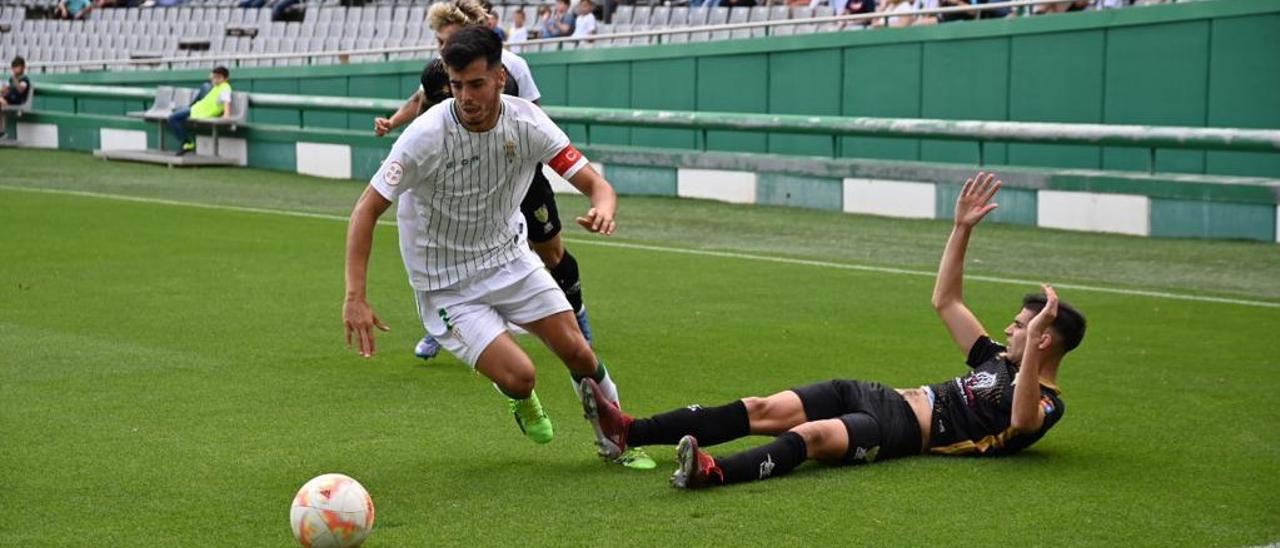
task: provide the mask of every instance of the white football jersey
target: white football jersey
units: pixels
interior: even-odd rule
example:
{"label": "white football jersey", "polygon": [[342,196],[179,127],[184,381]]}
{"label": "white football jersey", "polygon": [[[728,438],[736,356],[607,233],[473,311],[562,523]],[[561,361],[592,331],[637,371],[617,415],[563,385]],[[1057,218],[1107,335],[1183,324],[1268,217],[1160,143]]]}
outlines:
{"label": "white football jersey", "polygon": [[449,287],[479,271],[500,266],[520,258],[526,247],[527,227],[519,209],[539,162],[546,164],[567,180],[589,163],[570,143],[566,135],[532,102],[505,95],[500,97],[502,111],[494,128],[481,134],[467,130],[456,115],[454,99],[445,100],[417,118],[400,136],[369,184],[387,200],[399,198],[397,221],[402,255],[411,284],[416,290],[427,291]]}
{"label": "white football jersey", "polygon": [[518,96],[529,101],[538,101],[541,97],[540,92],[533,78],[532,72],[527,63],[521,56],[505,48],[502,53],[502,62],[510,77],[515,79],[517,86]]}

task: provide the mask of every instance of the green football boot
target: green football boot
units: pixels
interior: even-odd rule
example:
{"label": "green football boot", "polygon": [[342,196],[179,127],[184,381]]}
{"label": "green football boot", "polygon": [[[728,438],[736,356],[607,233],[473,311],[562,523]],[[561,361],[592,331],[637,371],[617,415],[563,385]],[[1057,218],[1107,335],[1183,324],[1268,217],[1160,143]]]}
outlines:
{"label": "green football boot", "polygon": [[656,463],[641,447],[633,447],[626,450],[618,457],[611,459],[613,463],[622,465],[627,468],[638,470],[651,470],[657,467]]}
{"label": "green football boot", "polygon": [[509,399],[509,404],[517,425],[524,434],[536,443],[543,444],[551,442],[554,435],[552,422],[541,405],[535,391],[527,399],[519,400]]}

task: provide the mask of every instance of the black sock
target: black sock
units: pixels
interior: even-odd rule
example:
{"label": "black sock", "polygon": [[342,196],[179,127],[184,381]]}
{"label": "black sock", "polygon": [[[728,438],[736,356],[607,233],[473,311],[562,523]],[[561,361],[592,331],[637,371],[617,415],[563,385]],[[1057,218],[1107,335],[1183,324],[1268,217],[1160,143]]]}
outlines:
{"label": "black sock", "polygon": [[576,260],[566,249],[560,261],[550,272],[558,285],[565,294],[575,313],[581,312],[583,304],[579,268]]}
{"label": "black sock", "polygon": [[745,405],[740,399],[724,406],[709,408],[704,408],[695,405],[666,412],[647,418],[636,419],[631,425],[627,439],[627,444],[633,446],[656,445],[676,445],[684,435],[693,435],[702,446],[710,446],[747,436],[750,432],[750,425]]}
{"label": "black sock", "polygon": [[795,432],[786,432],[770,443],[723,458],[715,458],[716,462],[723,472],[724,484],[754,481],[785,475],[804,462],[807,458],[807,447],[803,438]]}

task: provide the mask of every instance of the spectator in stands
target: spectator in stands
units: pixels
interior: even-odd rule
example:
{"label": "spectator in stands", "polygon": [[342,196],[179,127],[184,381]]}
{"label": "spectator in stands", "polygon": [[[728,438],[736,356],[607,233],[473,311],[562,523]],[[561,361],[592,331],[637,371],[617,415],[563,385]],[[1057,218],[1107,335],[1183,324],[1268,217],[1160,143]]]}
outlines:
{"label": "spectator in stands", "polygon": [[867,14],[877,12],[877,0],[849,0],[844,3],[843,9],[836,5],[832,6],[837,14]]}
{"label": "spectator in stands", "polygon": [[570,9],[570,0],[557,0],[554,10],[551,14],[542,30],[541,38],[552,38],[572,35],[575,31],[575,16]]}
{"label": "spectator in stands", "polygon": [[[25,104],[29,98],[30,86],[30,80],[25,74],[26,67],[24,58],[16,55],[11,64],[12,74],[9,79],[0,89],[0,107],[16,106]],[[0,138],[6,137],[6,118],[0,114]]]}
{"label": "spectator in stands", "polygon": [[202,92],[189,108],[184,108],[175,112],[169,117],[168,124],[174,135],[182,144],[179,154],[185,154],[195,150],[195,143],[189,137],[184,124],[189,119],[198,119],[228,118],[232,116],[232,89],[229,82],[229,70],[221,65],[213,69],[210,75],[209,88],[206,92],[202,87]]}
{"label": "spectator in stands", "polygon": [[[990,10],[960,12],[945,14],[938,16],[938,22],[946,22],[964,20],[1003,18],[1015,15],[1015,12],[1009,8],[999,8]],[[1006,0],[938,0],[939,4],[938,7],[951,7],[998,3]],[[1087,3],[1089,0],[1083,0]]]}
{"label": "spectator in stands", "polygon": [[487,14],[487,26],[493,30],[493,31],[503,43],[507,43],[508,37],[506,31],[500,26],[498,14],[493,11],[489,11]]}
{"label": "spectator in stands", "polygon": [[143,2],[140,0],[95,0],[93,2],[95,9],[99,9],[111,7],[127,8],[132,7],[136,7]]}
{"label": "spectator in stands", "polygon": [[507,43],[511,45],[512,52],[520,53],[520,47],[515,45],[525,42],[529,40],[529,30],[526,26],[526,17],[523,8],[519,8],[512,14],[513,22],[508,34],[508,38]]}
{"label": "spectator in stands", "polygon": [[878,18],[872,21],[871,25],[877,27],[881,27],[885,26],[894,28],[912,26],[915,22],[915,16],[909,15],[893,15],[897,14],[912,13],[915,9],[914,0],[884,0],[880,6],[878,12],[886,15],[888,17]]}
{"label": "spectator in stands", "polygon": [[595,35],[597,30],[597,21],[594,14],[594,5],[591,0],[580,0],[577,9],[577,14],[573,28],[572,37],[577,38],[583,38]]}
{"label": "spectator in stands", "polygon": [[551,12],[550,7],[544,4],[538,6],[535,16],[535,21],[530,30],[530,38],[548,38],[543,33],[551,19]]}
{"label": "spectator in stands", "polygon": [[1033,8],[1035,13],[1039,14],[1071,12],[1087,10],[1090,6],[1090,0],[1070,0],[1057,3],[1049,4],[1043,4],[1037,5]]}
{"label": "spectator in stands", "polygon": [[261,8],[271,4],[272,6],[272,21],[287,21],[286,12],[292,7],[301,3],[301,0],[277,0],[273,3],[269,0],[243,0],[236,5],[241,8],[248,8],[252,9]]}
{"label": "spectator in stands", "polygon": [[93,9],[93,3],[89,0],[60,0],[55,9],[55,14],[58,19],[71,20],[81,20],[86,18]]}

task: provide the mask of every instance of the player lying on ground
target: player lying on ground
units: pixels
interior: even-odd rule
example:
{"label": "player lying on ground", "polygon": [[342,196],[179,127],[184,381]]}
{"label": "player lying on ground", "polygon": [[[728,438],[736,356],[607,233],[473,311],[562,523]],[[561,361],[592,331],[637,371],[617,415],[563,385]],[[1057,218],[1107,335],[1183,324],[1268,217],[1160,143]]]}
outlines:
{"label": "player lying on ground", "polygon": [[[589,345],[594,339],[583,300],[578,262],[566,249],[560,236],[562,226],[552,187],[539,165],[534,171],[530,185],[520,204],[520,210],[525,217],[530,245],[550,272],[572,306],[578,323]],[[441,60],[437,57],[424,67],[419,87],[390,118],[375,118],[375,135],[381,136],[412,121],[431,107],[450,96],[447,77]],[[481,4],[472,0],[457,0],[432,4],[426,19],[435,36],[437,46],[441,48],[455,31],[465,26],[487,24],[487,12]],[[526,61],[517,54],[504,49],[501,62],[507,77],[503,92],[539,104],[540,93]],[[415,346],[415,356],[429,360],[439,352],[439,343],[428,334]]]}
{"label": "player lying on ground", "polygon": [[[961,298],[964,257],[972,228],[997,205],[989,202],[1001,185],[992,175],[979,174],[966,182],[956,204],[955,224],[942,257],[933,294],[933,305],[973,370],[963,376],[918,388],[895,390],[873,382],[837,380],[810,385],[760,398],[747,398],[714,408],[691,406],[644,418],[630,418],[599,395],[589,382],[582,392],[584,409],[600,436],[609,441],[608,451],[617,452],[636,446],[676,443],[679,466],[671,481],[678,488],[697,488],[764,479],[784,475],[808,459],[845,464],[865,463],[922,453],[996,455],[1016,452],[1033,444],[1061,419],[1065,409],[1055,382],[1062,357],[1080,344],[1085,332],[1085,318],[1068,304],[1059,302],[1053,288],[1045,284],[1043,294],[1027,296],[1011,324],[1004,330],[1006,345],[995,344]],[[727,457],[715,458],[699,449],[753,434],[777,436],[771,443]]]}
{"label": "player lying on ground", "polygon": [[[426,331],[442,343],[443,347],[493,381],[500,392],[508,396],[518,427],[538,444],[552,441],[553,428],[534,391],[535,364],[506,331],[508,321],[538,336],[571,371],[575,391],[586,378],[598,384],[602,397],[615,405],[618,400],[615,384],[581,333],[566,297],[526,243],[525,220],[517,208],[538,163],[545,162],[590,198],[591,209],[576,221],[591,232],[608,235],[615,231],[616,196],[611,187],[570,143],[566,135],[536,106],[525,100],[501,94],[506,76],[501,65],[501,42],[486,27],[472,26],[457,30],[443,50],[454,98],[441,102],[415,121],[400,137],[352,211],[347,237],[346,298],[343,312],[348,344],[355,338],[364,357],[375,353],[374,328],[387,329],[366,300],[366,275],[375,222],[398,196],[397,222],[402,255]],[[652,467],[652,459],[621,462],[632,467]]]}

